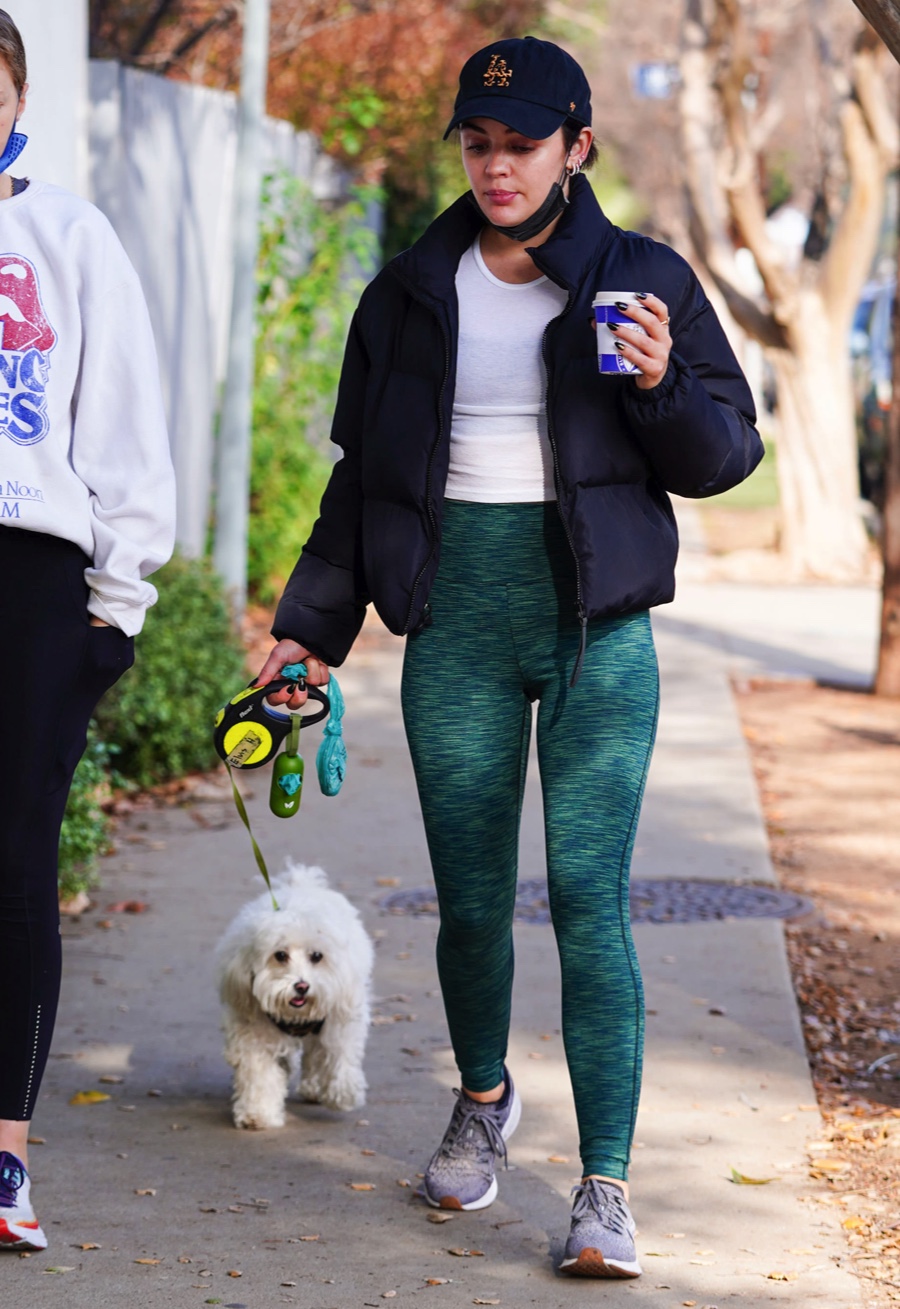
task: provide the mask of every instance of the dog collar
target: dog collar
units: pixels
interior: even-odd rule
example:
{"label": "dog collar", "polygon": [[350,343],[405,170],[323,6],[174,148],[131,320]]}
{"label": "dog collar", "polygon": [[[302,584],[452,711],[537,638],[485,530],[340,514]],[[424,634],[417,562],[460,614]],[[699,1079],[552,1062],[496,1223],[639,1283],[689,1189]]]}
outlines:
{"label": "dog collar", "polygon": [[309,1034],[318,1035],[324,1024],[325,1019],[315,1020],[310,1020],[293,1023],[275,1018],[271,1015],[267,1015],[276,1027],[286,1035],[296,1038],[302,1038]]}

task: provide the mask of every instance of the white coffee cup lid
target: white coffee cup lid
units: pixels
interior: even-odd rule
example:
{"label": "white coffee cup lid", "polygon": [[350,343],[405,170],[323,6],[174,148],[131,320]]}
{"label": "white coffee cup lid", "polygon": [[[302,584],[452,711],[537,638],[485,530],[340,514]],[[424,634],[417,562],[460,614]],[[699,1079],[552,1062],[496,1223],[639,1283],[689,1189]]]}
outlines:
{"label": "white coffee cup lid", "polygon": [[596,294],[592,302],[592,306],[603,306],[612,304],[618,301],[633,304],[639,304],[641,303],[636,294],[632,292],[603,291]]}

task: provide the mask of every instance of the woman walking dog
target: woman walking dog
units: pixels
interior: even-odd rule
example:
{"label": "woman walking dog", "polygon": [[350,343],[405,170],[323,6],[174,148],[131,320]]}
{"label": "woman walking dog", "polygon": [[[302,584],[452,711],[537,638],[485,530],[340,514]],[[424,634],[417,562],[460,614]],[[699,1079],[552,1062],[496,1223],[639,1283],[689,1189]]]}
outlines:
{"label": "woman walking dog", "polygon": [[57,879],[58,840],[72,775],[85,746],[88,722],[99,698],[133,662],[133,639],[157,593],[144,579],[171,554],[174,528],[174,485],[150,324],[137,278],[108,222],[88,203],[54,186],[8,175],[26,140],[15,128],[26,106],[26,61],[22,39],[10,15],[0,9],[0,439],[3,479],[0,485],[0,615],[6,636],[0,646],[0,678],[8,691],[4,706],[4,746],[0,753],[0,1249],[43,1249],[48,1244],[30,1202],[28,1131],[53,1035],[61,972]]}
{"label": "woman walking dog", "polygon": [[[533,702],[544,803],[550,905],[561,961],[563,1034],[579,1126],[582,1167],[562,1269],[576,1275],[630,1277],[640,1274],[626,1181],[641,1079],[644,1001],[627,911],[629,864],[657,719],[658,680],[648,609],[673,598],[677,534],[667,491],[696,498],[724,490],[748,476],[762,455],[750,392],[710,305],[686,262],[664,245],[612,226],[580,172],[595,160],[589,86],[577,62],[551,43],[528,38],[501,41],[474,54],[464,66],[449,132],[458,131],[470,191],[436,219],[417,243],[386,266],[364,293],[350,331],[332,434],[343,453],[322,500],[321,513],[277,609],[273,650],[258,680],[268,682],[284,663],[306,658],[314,685],[347,657],[370,599],[389,628],[407,638],[402,699],[440,907],[437,964],[461,1085],[448,1127],[425,1173],[425,1193],[432,1206],[470,1210],[490,1205],[497,1193],[495,1170],[523,1110],[505,1061],[510,1017],[518,829]],[[615,349],[632,375],[599,375],[592,306],[596,292],[635,291],[619,308],[626,325],[612,327]]]}

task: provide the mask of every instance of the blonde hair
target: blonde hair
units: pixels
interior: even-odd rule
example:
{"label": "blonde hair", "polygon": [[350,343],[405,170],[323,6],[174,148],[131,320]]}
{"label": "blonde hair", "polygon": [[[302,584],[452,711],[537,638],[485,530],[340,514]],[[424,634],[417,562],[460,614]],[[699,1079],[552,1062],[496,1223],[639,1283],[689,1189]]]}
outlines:
{"label": "blonde hair", "polygon": [[4,10],[0,8],[0,58],[6,63],[16,89],[17,95],[22,95],[27,79],[27,71],[25,50],[21,35],[10,15]]}

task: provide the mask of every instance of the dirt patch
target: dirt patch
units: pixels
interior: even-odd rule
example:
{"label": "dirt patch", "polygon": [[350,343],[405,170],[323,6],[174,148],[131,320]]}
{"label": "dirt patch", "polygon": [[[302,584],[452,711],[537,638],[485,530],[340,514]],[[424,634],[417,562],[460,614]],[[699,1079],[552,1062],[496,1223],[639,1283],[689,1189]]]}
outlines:
{"label": "dirt patch", "polygon": [[900,703],[807,683],[778,683],[756,680],[735,687],[745,736],[750,747],[768,830],[771,855],[783,887],[808,897],[816,907],[814,913],[788,927],[788,948],[817,1095],[826,1125],[822,1139],[810,1147],[810,1175],[826,1181],[829,1193],[821,1201],[838,1207],[869,1309],[900,1303],[900,917]]}
{"label": "dirt patch", "polygon": [[737,550],[777,550],[780,532],[780,511],[777,507],[753,508],[733,507],[700,502],[698,506],[707,548],[712,555],[719,556],[729,554]]}

